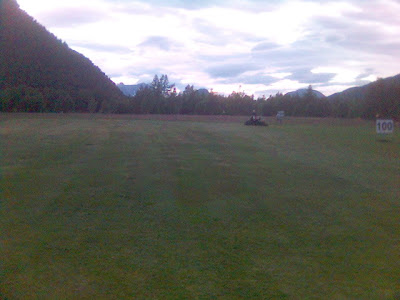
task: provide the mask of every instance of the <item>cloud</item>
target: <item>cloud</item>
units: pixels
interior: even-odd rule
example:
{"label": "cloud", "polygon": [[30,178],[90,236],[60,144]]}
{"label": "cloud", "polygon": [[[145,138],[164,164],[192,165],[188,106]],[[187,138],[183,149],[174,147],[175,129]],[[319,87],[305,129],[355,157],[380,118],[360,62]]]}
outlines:
{"label": "cloud", "polygon": [[192,25],[194,30],[198,35],[196,38],[197,41],[206,43],[212,45],[219,46],[223,46],[233,38],[233,32],[224,30],[202,19],[197,18],[192,21]]}
{"label": "cloud", "polygon": [[256,45],[252,50],[252,56],[253,60],[260,64],[263,64],[272,68],[272,67],[279,68],[285,72],[292,72],[293,70],[304,69],[308,69],[310,70],[318,66],[327,62],[333,63],[340,60],[350,59],[352,57],[350,53],[346,53],[340,49],[333,51],[323,44],[312,40],[301,40],[290,45],[278,48],[274,47],[265,47],[264,43]]}
{"label": "cloud", "polygon": [[272,76],[266,75],[259,73],[260,74],[250,75],[245,75],[238,78],[237,82],[242,82],[245,84],[258,84],[267,85],[280,81],[280,79]]}
{"label": "cloud", "polygon": [[40,14],[40,18],[47,26],[62,27],[67,27],[76,26],[89,23],[95,23],[101,21],[103,21],[108,18],[107,12],[101,9],[98,9],[94,7],[65,7],[53,10],[48,10]]}
{"label": "cloud", "polygon": [[106,52],[118,54],[123,54],[129,53],[133,52],[127,47],[120,46],[112,44],[101,44],[97,43],[81,42],[75,42],[74,45],[76,47],[84,48],[88,49],[92,51],[101,52]]}
{"label": "cloud", "polygon": [[399,26],[400,24],[398,13],[400,10],[400,4],[398,1],[388,0],[383,1],[358,1],[358,3],[360,10],[356,12],[349,12],[347,15],[349,18],[364,22],[374,22],[376,25],[381,24]]}
{"label": "cloud", "polygon": [[222,0],[194,0],[190,1],[182,0],[147,0],[146,2],[152,5],[158,6],[161,7],[167,7],[182,8],[187,9],[194,10],[215,5],[222,5],[226,3],[226,1]]}
{"label": "cloud", "polygon": [[148,47],[153,48],[157,48],[161,50],[167,51],[171,50],[172,47],[176,46],[176,42],[175,42],[170,39],[166,37],[158,36],[153,36],[149,37],[143,42],[138,45],[138,47],[142,48],[146,48]]}
{"label": "cloud", "polygon": [[359,15],[357,14],[351,14],[344,18],[320,17],[314,18],[313,23],[315,30],[314,34],[325,36],[324,40],[330,47],[335,48],[339,47],[351,51],[356,51],[362,54],[378,54],[395,55],[398,51],[398,47],[400,47],[400,38],[397,30],[390,31],[388,26],[384,23],[380,25],[370,20],[368,22],[358,19]]}
{"label": "cloud", "polygon": [[208,68],[206,70],[208,74],[215,78],[232,78],[237,76],[248,71],[255,70],[259,69],[260,67],[255,65],[244,62],[242,63],[235,63],[237,64],[232,63],[216,65]]}
{"label": "cloud", "polygon": [[254,33],[243,32],[232,30],[228,30],[225,28],[213,23],[206,19],[196,17],[191,23],[194,30],[198,35],[194,37],[194,40],[200,42],[222,47],[226,47],[228,43],[229,44],[237,45],[240,43],[250,42],[251,43],[258,42],[262,39]]}
{"label": "cloud", "polygon": [[268,85],[280,81],[281,79],[277,77],[265,74],[264,72],[254,71],[247,71],[237,76],[233,76],[221,78],[222,77],[218,78],[217,77],[218,83],[240,85],[240,84],[247,85]]}
{"label": "cloud", "polygon": [[224,7],[228,6],[243,10],[244,9],[252,11],[259,11],[261,7],[264,9],[269,9],[283,2],[283,0],[271,0],[267,2],[263,0],[233,0],[229,1],[225,0],[194,0],[190,1],[184,0],[146,0],[147,3],[161,7],[171,7],[190,10],[195,10],[212,7]]}
{"label": "cloud", "polygon": [[312,73],[311,70],[307,69],[301,69],[297,70],[294,70],[292,74],[286,78],[289,79],[297,81],[300,83],[311,84],[323,83],[327,83],[334,78],[336,74],[334,73]]}
{"label": "cloud", "polygon": [[262,43],[258,43],[254,48],[253,46],[252,51],[256,52],[259,51],[266,51],[273,50],[279,47],[280,46],[272,42],[260,42]]}
{"label": "cloud", "polygon": [[359,75],[358,75],[356,79],[362,79],[370,76],[375,74],[376,71],[372,68],[368,68],[364,70],[364,72]]}

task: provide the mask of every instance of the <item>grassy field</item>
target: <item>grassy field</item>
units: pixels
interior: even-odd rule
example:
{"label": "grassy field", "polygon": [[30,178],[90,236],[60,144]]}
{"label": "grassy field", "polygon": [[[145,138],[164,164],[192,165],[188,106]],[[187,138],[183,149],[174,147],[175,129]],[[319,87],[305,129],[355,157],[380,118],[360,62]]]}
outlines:
{"label": "grassy field", "polygon": [[266,127],[250,127],[241,125],[246,118],[212,117],[156,117],[141,116],[0,114],[0,163],[1,173],[0,198],[0,298],[11,299],[361,299],[399,299],[400,293],[400,132],[398,127],[389,141],[381,141],[376,137],[374,123],[356,120],[289,119],[285,124]]}

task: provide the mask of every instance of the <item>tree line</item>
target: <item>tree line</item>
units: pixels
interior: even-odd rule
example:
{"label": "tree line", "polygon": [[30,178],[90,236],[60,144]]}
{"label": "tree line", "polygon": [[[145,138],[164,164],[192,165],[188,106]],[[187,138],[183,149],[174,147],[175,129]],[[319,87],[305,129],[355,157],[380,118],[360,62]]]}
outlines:
{"label": "tree line", "polygon": [[316,97],[311,86],[308,87],[307,91],[303,96],[278,93],[267,98],[263,97],[255,98],[242,92],[233,92],[227,96],[221,95],[201,89],[196,90],[193,85],[187,85],[182,93],[177,93],[173,84],[169,84],[167,75],[162,75],[160,80],[156,74],[151,84],[142,86],[135,96],[126,98],[114,108],[114,112],[121,113],[150,114],[187,114],[210,115],[250,115],[254,109],[259,115],[268,116],[275,116],[278,111],[285,111],[286,116],[315,117],[362,118],[371,119],[379,116],[400,119],[400,76],[386,79],[380,79],[361,88],[355,88],[350,94],[339,93],[330,97]]}
{"label": "tree line", "polygon": [[315,117],[362,118],[369,119],[377,117],[388,117],[400,119],[400,80],[400,76],[387,79],[380,79],[361,88],[356,88],[349,96],[345,93],[339,93],[331,97],[316,97],[311,86],[308,87],[307,92],[303,95],[293,95],[278,93],[267,98],[263,97],[255,98],[242,92],[233,92],[227,96],[219,95],[212,92],[206,92],[202,89],[196,90],[193,85],[187,85],[183,92],[177,94],[173,86],[169,84],[167,75],[162,75],[159,80],[157,74],[150,85],[142,86],[135,96],[126,98],[119,106],[115,108],[115,112],[122,113],[149,114],[195,114],[220,115],[224,114],[231,115],[250,115],[254,109],[259,115],[268,116],[275,116],[278,111],[285,111],[286,116]]}
{"label": "tree line", "polygon": [[36,88],[22,85],[0,89],[0,111],[5,112],[72,112],[150,114],[185,114],[208,115],[250,115],[254,109],[259,115],[268,116],[275,116],[278,111],[285,111],[286,116],[315,117],[364,118],[371,119],[377,116],[400,119],[400,84],[394,81],[390,82],[380,79],[368,85],[357,98],[339,94],[332,97],[316,97],[310,85],[305,94],[301,96],[277,94],[268,98],[263,97],[255,98],[242,92],[233,92],[227,96],[221,95],[202,89],[195,89],[193,85],[187,85],[182,92],[177,93],[174,84],[170,84],[167,75],[155,76],[151,84],[142,86],[137,92],[135,96],[123,96],[105,99],[101,94],[97,95],[92,92],[82,89],[74,92],[53,88]]}

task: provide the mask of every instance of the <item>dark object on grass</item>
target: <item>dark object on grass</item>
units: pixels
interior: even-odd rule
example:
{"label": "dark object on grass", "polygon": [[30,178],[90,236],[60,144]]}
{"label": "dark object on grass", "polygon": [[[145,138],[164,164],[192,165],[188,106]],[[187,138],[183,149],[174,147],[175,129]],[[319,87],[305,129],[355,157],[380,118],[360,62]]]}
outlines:
{"label": "dark object on grass", "polygon": [[265,122],[263,120],[262,122],[260,118],[254,118],[252,117],[251,119],[245,122],[245,125],[262,126],[267,126],[269,125]]}

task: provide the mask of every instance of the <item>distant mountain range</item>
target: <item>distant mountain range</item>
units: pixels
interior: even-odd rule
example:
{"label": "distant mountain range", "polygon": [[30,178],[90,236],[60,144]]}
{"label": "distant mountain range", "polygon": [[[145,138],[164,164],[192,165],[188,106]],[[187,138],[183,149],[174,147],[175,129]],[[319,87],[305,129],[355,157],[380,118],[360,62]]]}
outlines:
{"label": "distant mountain range", "polygon": [[[327,97],[320,92],[316,90],[312,90],[314,96],[321,99],[325,98],[330,101],[358,101],[364,101],[366,98],[368,92],[373,86],[377,84],[377,81],[375,81],[365,85],[356,87],[352,87],[341,92],[338,92]],[[382,86],[381,87],[385,94],[389,94],[394,93],[393,89],[400,86],[400,74],[394,76],[385,78],[379,80]],[[295,91],[286,93],[285,95],[292,96],[296,96],[302,98],[308,93],[308,89],[300,89]]]}
{"label": "distant mountain range", "polygon": [[[285,96],[298,97],[302,98],[303,97],[307,95],[308,91],[308,89],[298,89],[298,90],[291,92],[286,93]],[[312,90],[313,95],[318,98],[325,98],[325,95],[324,95],[320,92],[316,90]]]}
{"label": "distant mountain range", "polygon": [[122,92],[124,95],[129,96],[135,96],[137,92],[140,88],[142,88],[150,86],[150,85],[145,83],[141,83],[134,85],[126,85],[122,83],[119,83],[117,86]]}

